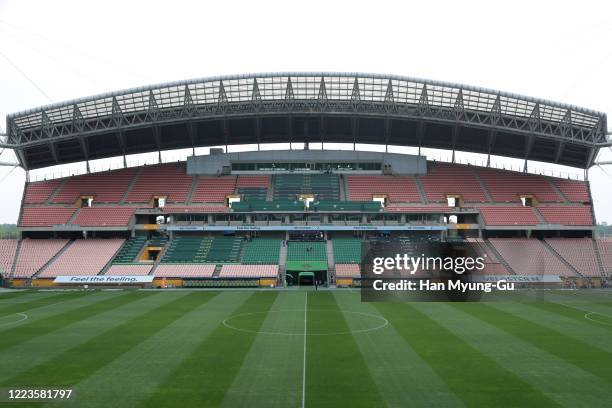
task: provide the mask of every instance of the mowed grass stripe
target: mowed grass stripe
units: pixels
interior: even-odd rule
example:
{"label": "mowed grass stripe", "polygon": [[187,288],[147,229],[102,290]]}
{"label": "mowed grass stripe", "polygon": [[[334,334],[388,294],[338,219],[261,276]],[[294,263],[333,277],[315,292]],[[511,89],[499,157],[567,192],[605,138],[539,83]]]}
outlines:
{"label": "mowed grass stripe", "polygon": [[[459,399],[423,359],[406,341],[398,332],[393,325],[388,325],[384,328],[354,335],[355,341],[382,396],[389,407],[403,408],[407,406],[414,407],[430,407],[434,406],[453,407],[459,407],[464,406],[463,402]],[[341,310],[359,312],[383,317],[377,309],[369,303],[361,302],[359,293],[342,292],[336,291],[334,295]],[[377,325],[382,322],[353,313],[345,313],[344,316],[351,330],[366,330]]]}
{"label": "mowed grass stripe", "polygon": [[[459,309],[452,304],[431,303],[415,305],[420,311],[438,322],[465,342],[469,343],[482,354],[486,356],[561,406],[570,407],[610,407],[612,396],[602,392],[609,389],[609,384],[597,377],[508,333]],[[507,398],[513,395],[512,390],[505,387],[504,383],[500,381],[501,393]],[[476,302],[474,306],[481,306]]]}
{"label": "mowed grass stripe", "polygon": [[454,305],[459,309],[502,330],[507,333],[533,345],[538,348],[587,371],[611,383],[612,391],[612,354],[565,334],[560,331],[551,329],[518,316],[488,305],[479,303],[466,303]]}
{"label": "mowed grass stripe", "polygon": [[[77,385],[79,392],[78,397],[69,406],[80,407],[85,405],[89,408],[124,408],[136,406],[149,396],[155,389],[170,378],[170,374],[188,357],[201,342],[205,338],[221,324],[222,320],[231,314],[252,295],[247,292],[222,292],[196,308],[188,312],[160,331],[146,339],[120,358],[113,361]],[[211,369],[222,369],[222,366]],[[190,380],[198,381],[197,377]]]}
{"label": "mowed grass stripe", "polygon": [[[261,407],[295,407],[301,405],[303,350],[303,336],[299,335],[259,334],[255,339],[241,366],[240,370],[224,398],[222,406],[227,407],[241,406],[247,400],[250,408]],[[264,321],[259,331],[273,333],[279,332],[301,334],[304,329],[304,293],[298,292],[280,292],[266,316]],[[238,327],[242,327],[241,323],[246,319],[251,319],[253,315],[229,321]],[[236,335],[243,334],[236,331]]]}
{"label": "mowed grass stripe", "polygon": [[[160,305],[144,314],[124,321],[122,324],[95,337],[71,349],[40,365],[36,366],[25,372],[5,382],[5,386],[47,386],[52,384],[59,386],[73,386],[88,377],[102,367],[120,356],[142,341],[168,325],[174,320],[208,300],[209,295],[197,292],[188,294],[179,292],[164,294],[175,299],[169,302],[163,302],[164,297],[159,297]],[[128,294],[135,297],[137,294]]]}
{"label": "mowed grass stripe", "polygon": [[[118,301],[115,307],[105,307],[78,321],[43,335],[37,336],[0,351],[0,359],[3,363],[2,367],[7,367],[6,371],[0,368],[0,383],[48,360],[108,330],[121,324],[126,320],[142,314],[158,306],[162,293],[146,296],[144,291],[137,295],[133,294],[126,298],[115,298],[116,294],[109,292],[105,292],[104,297]],[[95,306],[102,306],[99,302]],[[130,298],[134,301],[125,301]]]}
{"label": "mowed grass stripe", "polygon": [[[84,301],[76,305],[71,302],[66,301],[52,306],[53,314],[49,316],[38,319],[28,319],[19,324],[5,329],[0,338],[0,352],[8,348],[34,338],[54,331],[96,314],[101,313],[137,299],[139,296],[143,297],[148,295],[144,294],[140,295],[129,295],[118,292],[110,294],[98,292],[97,294],[79,298]],[[33,312],[27,312],[28,315]]]}
{"label": "mowed grass stripe", "polygon": [[[337,407],[341,406],[362,407],[382,407],[386,405],[373,379],[354,339],[350,333],[342,335],[323,335],[307,336],[306,401],[306,406],[319,407]],[[308,296],[308,333],[318,334],[345,332],[350,330],[333,294],[327,291],[310,292]]]}
{"label": "mowed grass stripe", "polygon": [[[215,407],[219,406],[243,363],[245,357],[257,335],[250,333],[238,332],[220,324],[212,333],[205,338],[177,368],[168,375],[167,380],[157,387],[147,400],[137,406],[142,407],[175,407],[179,404],[181,408],[199,407]],[[255,292],[236,310],[234,314],[253,312],[263,312],[254,315],[247,328],[257,331],[263,322],[268,311],[278,296],[278,292]],[[247,406],[249,401],[244,401]]]}
{"label": "mowed grass stripe", "polygon": [[4,289],[0,289],[0,300],[1,300],[9,299],[34,293],[37,291],[31,290],[18,290]]}
{"label": "mowed grass stripe", "polygon": [[[584,316],[588,313],[591,312],[594,308],[590,305],[582,303],[578,304],[574,303],[560,303],[553,301],[548,301],[546,302],[536,302],[530,305],[545,311],[558,314],[564,317],[573,319],[576,321],[587,324],[592,327],[599,328],[608,331],[612,331],[612,322],[609,326],[607,320],[601,320],[606,324],[599,323],[595,321],[589,320]],[[607,319],[607,316],[612,316],[612,309],[608,314],[606,310],[594,313],[601,314]],[[600,316],[594,316],[595,319]]]}
{"label": "mowed grass stripe", "polygon": [[488,305],[550,329],[558,331],[566,335],[607,352],[612,352],[612,343],[610,340],[611,333],[604,325],[595,323],[585,319],[583,312],[580,319],[568,315],[573,309],[566,311],[567,307],[562,305],[546,303],[551,307],[543,306],[538,306],[534,303],[520,304],[495,302]]}
{"label": "mowed grass stripe", "polygon": [[[451,390],[469,406],[490,407],[496,406],[531,407],[548,407],[557,405],[540,391],[500,365],[473,345],[458,336],[455,332],[444,326],[436,319],[425,314],[413,304],[379,303],[374,305],[389,321],[405,340],[444,381]],[[427,302],[422,304],[423,308],[437,307],[436,303]]]}
{"label": "mowed grass stripe", "polygon": [[35,296],[31,301],[12,303],[7,305],[0,310],[0,315],[6,315],[11,313],[15,313],[31,311],[35,309],[75,299],[77,299],[89,295],[94,292],[77,291],[73,292],[57,292],[50,296],[45,293],[41,293],[43,296]]}
{"label": "mowed grass stripe", "polygon": [[24,302],[30,301],[30,299],[38,298],[41,299],[47,296],[57,295],[57,292],[49,292],[51,291],[44,292],[32,290],[16,291],[4,290],[0,292],[0,313],[5,306],[10,306]]}

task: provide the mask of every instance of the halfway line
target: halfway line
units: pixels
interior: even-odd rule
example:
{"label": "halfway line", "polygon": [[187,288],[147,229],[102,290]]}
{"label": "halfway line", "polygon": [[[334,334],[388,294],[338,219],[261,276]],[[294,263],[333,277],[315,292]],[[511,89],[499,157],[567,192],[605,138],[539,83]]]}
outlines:
{"label": "halfway line", "polygon": [[306,375],[306,364],[307,342],[307,296],[308,292],[305,292],[305,296],[304,319],[304,330],[303,353],[303,371],[302,375],[303,379],[302,384],[302,402],[301,407],[304,408],[305,406],[305,397]]}

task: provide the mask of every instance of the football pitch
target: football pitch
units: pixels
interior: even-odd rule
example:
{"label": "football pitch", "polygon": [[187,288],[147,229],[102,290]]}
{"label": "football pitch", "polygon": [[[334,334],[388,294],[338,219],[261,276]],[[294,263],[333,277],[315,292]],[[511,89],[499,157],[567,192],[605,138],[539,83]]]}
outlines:
{"label": "football pitch", "polygon": [[561,292],[548,294],[543,301],[528,303],[361,303],[359,291],[296,290],[279,291],[265,290],[189,291],[29,291],[0,293],[0,388],[62,388],[75,390],[71,400],[51,402],[2,402],[0,406],[142,407],[437,407],[612,407],[612,301],[606,292]]}

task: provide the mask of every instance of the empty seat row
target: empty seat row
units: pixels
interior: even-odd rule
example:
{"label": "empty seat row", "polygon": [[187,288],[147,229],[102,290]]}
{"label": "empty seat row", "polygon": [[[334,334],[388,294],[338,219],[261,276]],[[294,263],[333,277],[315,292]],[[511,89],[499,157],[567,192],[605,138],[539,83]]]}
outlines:
{"label": "empty seat row", "polygon": [[589,188],[588,183],[584,181],[563,179],[556,179],[551,179],[553,182],[566,197],[569,201],[574,202],[590,202],[589,193]]}
{"label": "empty seat row", "polygon": [[334,238],[332,241],[334,256],[334,260],[336,264],[360,263],[362,255],[362,244],[359,239],[351,238]]}
{"label": "empty seat row", "polygon": [[80,239],[74,241],[60,256],[55,259],[38,275],[41,277],[54,277],[64,275],[96,275],[101,272],[105,265],[109,263],[124,241],[123,239]]}
{"label": "empty seat row", "polygon": [[155,277],[180,278],[212,278],[216,266],[211,264],[160,264],[153,273]]}
{"label": "empty seat row", "polygon": [[52,193],[59,187],[62,182],[61,180],[47,180],[49,181],[31,182],[26,183],[25,188],[24,203],[31,204],[44,203],[48,201]]}
{"label": "empty seat row", "polygon": [[375,175],[371,176],[353,175],[346,176],[349,200],[357,200],[370,201],[375,196],[387,196],[390,202],[421,202],[422,200],[415,178],[411,176],[379,176]]}
{"label": "empty seat row", "polygon": [[192,202],[224,202],[226,197],[233,194],[236,187],[236,176],[231,176],[209,177],[201,176],[198,181],[197,185],[192,197]]}
{"label": "empty seat row", "polygon": [[489,240],[504,259],[515,272],[520,275],[537,275],[576,276],[576,274],[551,252],[542,242],[537,239],[519,238],[490,238]]}
{"label": "empty seat row", "polygon": [[356,278],[360,277],[360,265],[355,263],[351,264],[335,264],[336,278]]}
{"label": "empty seat row", "polygon": [[134,202],[138,203],[150,201],[155,196],[166,196],[168,202],[183,203],[187,200],[188,195],[191,189],[193,178],[186,174],[186,170],[184,165],[176,164],[165,164],[146,167],[142,168],[125,200],[127,202]]}
{"label": "empty seat row", "polygon": [[114,264],[106,271],[105,275],[112,276],[144,276],[149,274],[153,266],[152,264]]}
{"label": "empty seat row", "polygon": [[548,223],[565,225],[588,226],[593,225],[593,220],[592,209],[590,205],[582,205],[580,206],[539,206],[538,209],[544,218]]}
{"label": "empty seat row", "polygon": [[338,200],[340,192],[338,175],[333,174],[279,174],[274,176],[274,200],[296,200],[300,194],[312,194],[316,199],[327,200]]}
{"label": "empty seat row", "polygon": [[23,207],[20,225],[22,227],[50,227],[54,225],[66,225],[76,210],[75,208],[63,207]]}
{"label": "empty seat row", "polygon": [[0,239],[0,274],[6,276],[10,274],[14,260],[18,244],[18,240],[10,239]]}
{"label": "empty seat row", "polygon": [[538,201],[545,202],[563,202],[563,198],[556,191],[546,177],[537,175],[486,168],[479,167],[474,169],[478,172],[493,200],[497,202],[517,202],[521,195],[532,195],[536,197]]}
{"label": "empty seat row", "polygon": [[135,210],[134,208],[124,207],[87,207],[81,209],[72,223],[81,226],[127,226],[133,215]]}
{"label": "empty seat row", "polygon": [[118,203],[126,191],[136,172],[133,168],[119,170],[75,176],[75,177],[68,178],[57,194],[53,197],[52,202],[57,203],[74,203],[82,196],[92,196],[95,202]]}
{"label": "empty seat row", "polygon": [[65,239],[24,239],[21,244],[18,257],[15,262],[14,277],[28,278],[35,274],[57,254],[69,241]]}
{"label": "empty seat row", "polygon": [[281,243],[280,239],[262,238],[255,238],[251,241],[245,243],[243,256],[241,262],[244,264],[278,264],[279,260],[280,247]]}
{"label": "empty seat row", "polygon": [[518,206],[493,206],[479,207],[479,211],[487,225],[498,225],[502,226],[521,225],[536,225],[541,223],[535,213],[533,207],[524,207],[516,205]]}
{"label": "empty seat row", "polygon": [[597,239],[597,245],[600,255],[604,271],[604,275],[608,276],[612,276],[612,238],[606,238],[602,239]]}
{"label": "empty seat row", "polygon": [[308,241],[304,242],[296,241],[290,241],[288,244],[287,261],[322,261],[327,259],[326,250],[326,243],[322,241]]}
{"label": "empty seat row", "polygon": [[273,278],[278,276],[278,265],[223,265],[218,278],[261,278],[266,277]]}
{"label": "empty seat row", "polygon": [[483,202],[488,201],[482,188],[476,177],[472,167],[463,165],[435,162],[429,162],[427,174],[418,176],[421,182],[427,198],[431,202],[445,202],[448,195],[460,195],[467,202]]}
{"label": "empty seat row", "polygon": [[212,237],[192,236],[176,236],[170,243],[162,259],[161,263],[205,263],[207,262],[206,258],[212,242]]}
{"label": "empty seat row", "polygon": [[603,275],[600,270],[592,239],[588,238],[547,238],[546,241],[552,248],[581,274],[585,276],[594,277]]}
{"label": "empty seat row", "polygon": [[126,241],[118,252],[113,261],[113,264],[129,264],[135,261],[137,256],[142,249],[146,241],[146,237],[143,235],[138,235],[137,237],[131,238]]}

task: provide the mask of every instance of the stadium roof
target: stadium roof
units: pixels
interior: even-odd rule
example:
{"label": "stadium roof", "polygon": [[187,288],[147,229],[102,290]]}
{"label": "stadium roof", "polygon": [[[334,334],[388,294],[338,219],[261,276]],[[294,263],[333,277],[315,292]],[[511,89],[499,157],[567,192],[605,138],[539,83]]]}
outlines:
{"label": "stadium roof", "polygon": [[26,170],[79,161],[178,148],[258,143],[313,142],[361,143],[428,147],[498,155],[586,168],[592,165],[599,148],[608,145],[606,114],[570,105],[469,86],[397,76],[354,73],[311,73],[287,72],[215,77],[155,85],[114,92],[45,106],[7,116],[7,137],[2,146],[14,149],[21,164]]}

